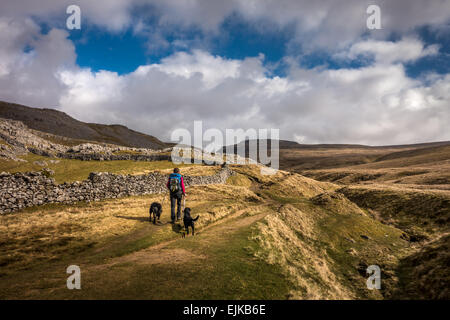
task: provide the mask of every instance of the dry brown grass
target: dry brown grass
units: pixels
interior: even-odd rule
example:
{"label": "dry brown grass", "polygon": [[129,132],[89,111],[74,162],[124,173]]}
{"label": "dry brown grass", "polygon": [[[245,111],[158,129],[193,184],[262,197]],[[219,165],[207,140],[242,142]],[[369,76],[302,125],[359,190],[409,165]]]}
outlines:
{"label": "dry brown grass", "polygon": [[[196,165],[192,164],[191,166],[187,165],[183,166],[180,170],[180,173],[183,175],[202,176],[213,175],[217,173],[221,169],[220,166],[208,166]],[[168,169],[160,170],[162,173],[166,173],[168,174],[173,172],[173,168]]]}
{"label": "dry brown grass", "polygon": [[335,275],[330,269],[329,264],[326,258],[326,253],[319,250],[310,244],[316,239],[315,222],[310,216],[290,205],[286,205],[276,214],[270,215],[265,218],[263,223],[258,223],[256,228],[257,232],[253,239],[257,241],[261,249],[255,253],[256,256],[272,264],[279,264],[294,284],[291,293],[291,299],[350,299],[354,297],[350,291],[341,285]]}
{"label": "dry brown grass", "polygon": [[[289,286],[289,299],[382,299],[385,293],[389,294],[398,281],[395,269],[404,258],[416,250],[403,237],[403,230],[380,223],[365,205],[370,203],[360,203],[360,207],[346,197],[338,185],[326,182],[320,182],[284,171],[271,175],[261,175],[261,167],[256,165],[236,166],[231,167],[238,173],[223,184],[188,187],[186,205],[192,209],[192,216],[200,216],[196,226],[196,237],[181,238],[181,225],[167,225],[170,214],[167,194],[125,198],[71,206],[55,205],[30,209],[10,215],[0,216],[0,262],[2,269],[1,275],[10,285],[19,286],[15,278],[21,271],[22,287],[16,289],[0,284],[5,296],[21,296],[20,288],[27,287],[33,271],[27,271],[36,262],[43,264],[41,269],[52,268],[53,262],[72,255],[85,264],[87,272],[86,279],[99,281],[119,296],[125,296],[114,287],[123,288],[132,294],[150,292],[154,298],[158,293],[149,287],[140,285],[144,281],[156,281],[161,285],[167,284],[167,276],[178,275],[185,264],[201,270],[200,277],[190,285],[219,293],[218,298],[229,297],[229,288],[222,291],[217,286],[226,287],[231,280],[245,278],[246,286],[256,286],[260,293],[270,272],[278,272],[274,279],[281,277]],[[388,191],[385,185],[374,186],[363,200],[383,204],[398,203],[401,208],[416,195],[416,190],[409,190],[404,197],[397,197],[401,186],[393,186]],[[365,286],[365,267],[371,264],[379,264],[384,272],[383,292],[368,290]],[[156,226],[148,222],[148,207],[153,200],[163,203],[162,222]],[[182,169],[183,174],[209,174],[219,168],[194,166]],[[177,280],[170,278],[170,289],[164,288],[167,297],[182,296]],[[423,198],[424,207],[439,203],[434,201],[446,192],[440,192],[429,198]],[[210,283],[207,274],[221,271],[229,278],[215,277],[215,283]],[[107,290],[90,289],[86,297],[108,294]],[[57,286],[65,298],[64,283],[46,285],[53,290]],[[397,195],[396,201],[388,200],[377,190]],[[240,287],[235,285],[231,290],[238,292],[234,297],[245,297]],[[352,188],[356,195],[367,191],[361,186]],[[255,276],[255,270],[264,270],[265,279]],[[121,271],[117,279],[111,279],[112,269]],[[28,291],[30,298],[40,293]],[[399,212],[397,207],[391,207],[393,214]],[[231,262],[228,255],[240,258]],[[127,281],[137,287],[127,288]],[[265,296],[272,296],[270,292],[265,292]]]}
{"label": "dry brown grass", "polygon": [[351,167],[323,170],[315,170],[305,171],[304,174],[317,180],[349,185],[350,184],[359,184],[363,185],[380,184],[404,186],[415,186],[422,189],[435,189],[450,190],[450,161],[444,163],[425,166],[422,165],[418,166],[376,169],[368,169],[357,167]]}
{"label": "dry brown grass", "polygon": [[[247,177],[248,180],[253,181],[258,184],[261,189],[268,191],[272,194],[290,197],[310,197],[329,190],[335,190],[337,186],[330,183],[317,181],[300,175],[281,170],[278,170],[274,175],[267,175],[261,174],[261,166],[257,165],[248,165],[244,166],[232,166],[232,169],[241,175]],[[246,183],[244,184],[248,185],[250,184]]]}
{"label": "dry brown grass", "polygon": [[302,176],[297,174],[291,174],[286,172],[280,171],[279,175],[274,178],[272,184],[268,187],[271,193],[288,197],[311,197],[317,195],[326,191],[331,191],[336,190],[337,186],[330,183],[323,182],[319,182],[315,180],[308,178]]}
{"label": "dry brown grass", "polygon": [[244,175],[237,173],[227,179],[227,184],[249,188],[252,186],[252,182],[249,178]]}
{"label": "dry brown grass", "polygon": [[450,190],[450,146],[415,147],[413,146],[398,148],[360,149],[356,148],[347,149],[325,148],[318,150],[289,149],[280,151],[280,162],[283,169],[300,173],[317,180],[349,185],[358,184],[370,185],[375,183],[379,184],[411,186],[415,185],[421,189],[433,189]]}
{"label": "dry brown grass", "polygon": [[[148,217],[148,208],[151,201],[161,198],[155,195],[147,197],[133,197],[116,200],[108,200],[76,207],[64,206],[42,207],[24,211],[9,215],[0,215],[0,258],[3,264],[15,263],[23,267],[37,259],[54,259],[62,252],[69,251],[73,248],[89,247],[96,243],[101,242],[113,236],[120,236],[131,232],[144,220]],[[167,201],[164,209],[169,211]]]}
{"label": "dry brown grass", "polygon": [[398,150],[393,148],[391,149],[378,149],[356,148],[329,148],[326,147],[318,149],[280,149],[280,165],[281,169],[290,171],[301,172],[307,170],[322,169],[342,167],[346,167],[354,165],[369,163],[377,159],[377,158]]}
{"label": "dry brown grass", "polygon": [[[23,267],[36,260],[50,260],[58,257],[61,252],[86,248],[107,242],[109,238],[123,236],[134,233],[144,224],[148,225],[148,210],[151,202],[157,201],[163,204],[162,224],[167,223],[170,218],[170,205],[168,194],[164,194],[113,199],[87,204],[81,203],[77,206],[51,205],[29,209],[9,215],[0,215],[0,264],[11,266],[16,265]],[[192,214],[202,216],[197,225],[200,228],[245,208],[249,208],[248,201],[254,202],[260,199],[251,191],[239,186],[219,186],[212,185],[187,188],[188,198],[185,205],[192,208]],[[172,233],[166,229],[156,229],[148,231],[155,233],[155,240],[166,238]]]}

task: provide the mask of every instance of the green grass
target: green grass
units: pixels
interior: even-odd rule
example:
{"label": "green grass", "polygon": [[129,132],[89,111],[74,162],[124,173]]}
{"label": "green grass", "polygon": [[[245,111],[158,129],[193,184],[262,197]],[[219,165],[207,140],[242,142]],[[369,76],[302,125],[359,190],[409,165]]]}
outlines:
{"label": "green grass", "polygon": [[275,193],[267,190],[263,190],[260,194],[264,197],[266,197],[277,202],[277,203],[284,204],[292,204],[300,202],[303,202],[305,198],[301,197],[288,197],[281,195]]}
{"label": "green grass", "polygon": [[[91,172],[108,172],[118,174],[129,174],[142,173],[147,170],[158,170],[169,169],[177,167],[181,167],[192,166],[192,164],[187,165],[183,164],[176,165],[169,161],[155,161],[147,162],[127,160],[107,161],[86,161],[71,159],[50,158],[33,154],[29,154],[21,158],[28,162],[21,162],[2,160],[0,162],[0,172],[4,171],[13,173],[17,172],[38,171],[44,167],[34,164],[34,161],[46,161],[49,168],[55,171],[54,179],[58,183],[86,180]],[[58,164],[51,164],[48,160],[59,160]]]}
{"label": "green grass", "polygon": [[[379,295],[390,288],[394,285],[390,279],[383,278],[383,290],[382,292],[366,290],[364,283],[366,278],[365,274],[358,277],[358,263],[367,266],[372,264],[380,266],[384,275],[394,272],[399,260],[407,251],[408,243],[400,238],[402,231],[393,227],[381,224],[368,217],[354,214],[340,216],[336,215],[329,215],[318,224],[320,239],[320,245],[326,248],[328,254],[333,261],[333,265],[336,273],[341,276],[341,282],[345,283],[348,287],[353,288],[361,297],[380,299],[384,296]],[[368,240],[361,238],[361,235],[369,236]],[[354,250],[355,255],[349,254],[349,250]],[[353,239],[353,243],[345,239]]]}
{"label": "green grass", "polygon": [[[251,232],[251,227],[246,227],[237,232],[226,242],[220,242],[210,247],[201,247],[191,238],[187,241],[172,245],[196,252],[200,251],[206,254],[209,266],[205,269],[205,263],[193,262],[186,266],[180,265],[172,270],[168,269],[167,275],[177,279],[176,274],[182,274],[187,271],[187,279],[181,288],[166,288],[166,298],[173,296],[177,299],[286,299],[289,291],[290,283],[283,275],[280,268],[257,260],[252,253],[256,244],[249,239]],[[163,272],[160,267],[156,272]],[[208,279],[207,284],[203,279]]]}
{"label": "green grass", "polygon": [[98,248],[102,248],[101,252],[98,252],[93,260],[94,263],[100,260],[105,259],[119,257],[141,250],[168,240],[175,239],[181,235],[176,232],[178,231],[173,229],[172,225],[168,224],[163,226],[155,226],[149,223],[148,223],[135,230],[131,234],[127,234],[117,237],[111,237],[104,240],[97,245],[96,251],[99,251]]}
{"label": "green grass", "polygon": [[[55,265],[51,271],[40,271],[42,276],[36,278],[31,286],[31,290],[38,290],[42,299],[62,298],[67,299],[213,299],[285,299],[288,294],[290,284],[278,267],[256,260],[250,252],[249,247],[254,246],[254,242],[249,239],[251,228],[246,227],[233,234],[227,241],[221,241],[209,246],[202,245],[194,238],[181,239],[169,246],[173,248],[183,248],[195,254],[201,252],[208,259],[194,259],[183,264],[145,265],[138,265],[128,262],[115,265],[105,270],[82,272],[82,290],[68,290],[64,287],[66,278],[65,267],[70,260]],[[89,269],[87,264],[79,263],[82,270]]]}
{"label": "green grass", "polygon": [[[290,285],[279,268],[255,259],[249,248],[256,245],[254,241],[250,240],[251,227],[238,227],[233,233],[223,232],[218,235],[213,231],[204,233],[204,222],[199,224],[199,235],[182,239],[178,228],[168,224],[156,226],[148,222],[139,205],[135,211],[122,214],[119,209],[113,215],[111,222],[117,217],[137,221],[126,233],[116,234],[114,230],[102,234],[101,238],[83,237],[83,233],[79,239],[63,237],[62,234],[71,234],[70,230],[64,231],[60,221],[56,226],[61,234],[55,234],[57,243],[48,237],[53,233],[52,225],[35,228],[33,238],[25,241],[26,235],[21,235],[16,241],[24,241],[23,245],[35,250],[42,250],[42,256],[33,251],[33,260],[17,261],[4,267],[0,273],[0,299],[10,298],[69,299],[91,299],[98,298],[111,299],[122,298],[159,299],[163,298],[172,299],[285,299]],[[202,255],[203,259],[192,259],[180,264],[167,263],[150,265],[130,262],[128,255],[167,241],[175,241],[167,245],[167,249],[183,249],[195,256]],[[73,226],[83,226],[79,219],[75,220],[78,212],[89,209],[93,215],[98,210],[112,210],[124,200],[106,200],[89,204],[79,203],[72,205],[51,205],[23,210],[23,214],[33,214],[43,210],[45,215],[54,216],[55,220],[67,211],[74,215]],[[67,265],[78,264],[82,270],[82,291],[68,291],[65,286]],[[195,211],[200,213],[211,209],[215,200],[207,205],[202,202],[191,205]],[[146,197],[133,197],[135,203],[143,198],[146,203],[152,201]],[[231,200],[224,199],[220,205],[226,207],[228,202],[232,204]],[[118,263],[103,268],[102,266],[118,259]],[[231,220],[238,221],[248,216],[244,214]],[[181,287],[180,282],[184,277],[188,278]],[[165,211],[163,218],[165,222],[169,213]],[[98,222],[89,220],[82,220],[89,224]],[[22,248],[20,252],[25,252],[27,248]],[[14,247],[21,246],[15,242]]]}
{"label": "green grass", "polygon": [[424,233],[432,233],[438,230],[447,231],[450,217],[450,199],[448,195],[444,193],[440,193],[393,189],[383,188],[385,189],[367,188],[356,188],[349,187],[338,190],[342,193],[349,199],[361,207],[374,210],[384,219],[393,225],[405,231],[409,230],[413,225],[418,232],[421,228]]}
{"label": "green grass", "polygon": [[[366,299],[383,299],[384,295],[392,291],[396,284],[393,276],[400,259],[410,253],[409,243],[401,238],[403,232],[396,228],[383,224],[360,212],[356,211],[351,207],[315,205],[307,199],[295,202],[283,200],[277,202],[292,206],[308,214],[312,222],[299,228],[297,224],[290,225],[299,241],[294,240],[289,236],[286,240],[282,237],[278,240],[285,245],[284,249],[276,239],[268,238],[274,246],[278,242],[279,253],[287,252],[284,258],[291,262],[286,265],[302,266],[298,269],[302,278],[307,280],[309,284],[316,284],[316,292],[325,297],[329,286],[334,287],[333,282],[324,282],[320,273],[312,267],[312,263],[307,259],[325,259],[338,283],[356,297]],[[366,289],[366,281],[365,268],[373,264],[379,265],[382,270],[383,285],[381,291]],[[288,225],[295,219],[294,215],[283,213],[277,216]],[[275,261],[282,261],[283,257],[279,257],[273,252],[264,248],[262,253],[275,254]],[[307,296],[306,292],[314,287],[310,287],[302,294],[300,286],[300,296]],[[338,199],[334,202],[343,202]],[[361,237],[366,235],[368,239]]]}
{"label": "green grass", "polygon": [[[381,223],[372,216],[369,209],[361,209],[343,197],[329,197],[329,201],[322,202],[296,193],[281,192],[284,181],[270,176],[261,182],[249,174],[241,173],[221,187],[199,186],[191,189],[189,205],[201,217],[195,237],[181,238],[180,225],[165,224],[156,226],[148,222],[148,204],[161,196],[143,196],[103,201],[89,204],[79,203],[70,206],[52,205],[24,210],[22,219],[15,221],[3,216],[5,236],[0,244],[5,264],[0,271],[0,298],[81,299],[284,299],[292,297],[308,298],[314,289],[319,297],[328,298],[343,288],[349,296],[361,299],[382,299],[389,296],[398,283],[396,270],[400,262],[413,252],[411,245],[402,238],[403,230]],[[365,268],[373,263],[382,268],[382,291],[367,290]],[[82,290],[67,290],[65,269],[72,264],[80,265],[82,272]],[[230,185],[244,186],[258,194],[259,198],[250,204],[247,198],[236,194],[236,190],[245,190]],[[170,217],[166,208],[162,218],[164,224]],[[306,184],[300,186],[306,194],[312,193]],[[268,247],[260,239],[274,239]],[[424,203],[433,204],[433,198],[424,197]],[[9,246],[22,255],[12,256]],[[266,250],[267,255],[256,254]],[[7,258],[20,259],[10,262]],[[93,162],[85,162],[92,168]],[[98,165],[110,165],[106,161]],[[390,208],[397,212],[400,208]],[[124,166],[127,170],[136,169]],[[30,224],[34,227],[28,231]]]}
{"label": "green grass", "polygon": [[129,155],[127,154],[134,155],[138,155],[142,154],[141,152],[130,150],[119,150],[114,152],[113,153],[113,154],[118,155]]}

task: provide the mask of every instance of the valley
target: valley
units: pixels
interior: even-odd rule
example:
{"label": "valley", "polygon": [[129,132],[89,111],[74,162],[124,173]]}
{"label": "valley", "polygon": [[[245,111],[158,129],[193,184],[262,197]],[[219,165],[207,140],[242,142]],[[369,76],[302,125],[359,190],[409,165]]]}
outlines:
{"label": "valley", "polygon": [[[450,158],[449,145],[431,145],[373,148],[357,146],[328,146],[280,149],[281,170],[272,175],[262,175],[260,164],[228,165],[233,174],[220,183],[192,185],[188,187],[186,205],[199,217],[196,235],[182,238],[182,225],[169,223],[170,208],[166,193],[128,194],[90,201],[74,200],[67,203],[49,203],[20,208],[14,212],[0,215],[0,299],[445,299],[449,298],[449,244],[450,190],[448,180]],[[53,135],[51,140],[45,134],[3,119],[4,129],[1,133],[3,155],[0,165],[5,177],[10,174],[30,172],[45,172],[56,186],[85,180],[94,172],[107,172],[120,177],[170,173],[175,164],[167,160],[84,160],[61,157],[61,152],[80,154],[163,154],[171,151],[110,145],[94,141],[77,144],[72,138]],[[182,174],[193,177],[214,175],[222,169],[219,165],[184,164],[180,167]],[[66,286],[68,265],[79,265],[81,272],[81,290],[68,290]],[[381,270],[381,290],[368,290],[366,268],[377,264]],[[163,211],[161,222],[155,225],[149,222],[148,209],[153,200],[162,203]]]}

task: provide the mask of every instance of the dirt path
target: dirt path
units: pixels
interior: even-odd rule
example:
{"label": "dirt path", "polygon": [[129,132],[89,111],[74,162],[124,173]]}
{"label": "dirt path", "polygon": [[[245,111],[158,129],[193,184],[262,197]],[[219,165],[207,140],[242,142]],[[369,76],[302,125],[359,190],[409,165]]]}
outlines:
{"label": "dirt path", "polygon": [[[92,267],[91,269],[96,271],[103,270],[115,265],[130,262],[138,264],[179,264],[194,259],[203,259],[207,257],[202,254],[195,254],[187,250],[178,248],[170,248],[168,247],[179,241],[186,241],[180,237],[180,238],[162,242],[142,250],[137,251],[120,257],[114,258],[107,263]],[[216,243],[225,239],[241,228],[248,226],[265,217],[269,213],[262,213],[249,216],[241,217],[244,213],[248,212],[248,207],[231,214],[225,218],[218,220],[203,228],[195,236],[195,240],[205,244]]]}
{"label": "dirt path", "polygon": [[[34,298],[38,296],[48,298],[88,299],[98,297],[141,297],[154,298],[162,294],[166,297],[183,297],[196,294],[198,288],[205,286],[212,296],[243,295],[242,283],[259,289],[254,289],[254,294],[264,296],[264,287],[254,279],[253,274],[264,271],[268,278],[274,277],[277,284],[284,278],[269,266],[256,264],[246,249],[249,238],[250,226],[277,209],[271,199],[263,198],[257,201],[238,198],[236,203],[226,200],[221,202],[207,193],[203,195],[207,202],[193,202],[195,208],[205,219],[198,222],[195,236],[189,235],[182,239],[181,227],[182,223],[154,225],[149,222],[141,209],[126,212],[123,206],[95,220],[88,220],[89,223],[119,225],[122,220],[128,223],[128,229],[122,231],[119,227],[117,234],[105,228],[109,236],[101,239],[85,250],[74,252],[73,256],[68,254],[52,264],[43,263],[35,267],[33,271],[20,273],[20,281],[14,278],[13,272],[5,287],[9,290],[3,294],[8,297],[19,297]],[[67,291],[66,284],[67,276],[66,269],[69,264],[79,265],[82,270],[85,290],[78,292]],[[194,290],[187,292],[180,284],[179,273],[187,267],[191,278],[186,285]],[[152,287],[165,288],[162,293]],[[200,286],[204,278],[208,280],[204,285]],[[248,272],[241,275],[242,268]],[[267,296],[273,293],[270,289]]]}

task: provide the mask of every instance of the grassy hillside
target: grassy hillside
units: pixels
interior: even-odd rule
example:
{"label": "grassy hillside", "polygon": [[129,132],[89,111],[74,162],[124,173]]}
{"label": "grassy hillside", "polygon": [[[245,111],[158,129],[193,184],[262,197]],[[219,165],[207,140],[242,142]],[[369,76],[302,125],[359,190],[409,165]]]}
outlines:
{"label": "grassy hillside", "polygon": [[[271,176],[261,175],[259,166],[232,166],[237,174],[229,179],[226,185],[199,186],[188,188],[187,206],[191,207],[194,216],[199,215],[196,237],[181,238],[181,224],[169,225],[169,203],[161,194],[110,200],[87,204],[81,203],[71,206],[55,205],[33,208],[0,217],[0,298],[26,298],[53,299],[58,298],[91,299],[95,298],[192,299],[378,299],[393,297],[402,298],[414,295],[407,283],[408,269],[434,285],[425,287],[420,297],[425,297],[449,285],[443,273],[427,274],[417,268],[417,262],[435,269],[446,260],[431,253],[442,243],[420,244],[424,251],[418,250],[418,244],[405,236],[408,219],[397,225],[392,224],[376,215],[377,206],[369,205],[349,200],[338,185],[312,180],[294,173],[281,171]],[[365,269],[372,264],[378,264],[382,270],[382,290],[367,290]],[[69,290],[65,287],[67,275],[65,271],[69,264],[80,265],[82,274],[82,290]],[[155,200],[163,203],[163,216],[160,224],[154,225],[148,222],[148,206]],[[389,218],[394,219],[410,210],[411,204],[405,203],[401,206],[392,208]],[[425,230],[433,240],[443,233],[443,228]],[[200,174],[211,167],[197,166],[193,170]],[[431,215],[430,223],[440,223]]]}
{"label": "grassy hillside", "polygon": [[382,149],[377,149],[366,151],[362,150],[356,151],[352,149],[338,151],[331,149],[308,151],[296,151],[289,150],[281,153],[280,166],[286,170],[293,171],[318,180],[348,185],[355,184],[369,185],[374,184],[395,185],[410,188],[450,190],[450,146],[444,145],[442,146],[422,147],[415,149],[410,147],[406,150]]}
{"label": "grassy hillside", "polygon": [[[448,151],[450,145],[450,141],[435,142],[405,145],[379,146],[372,146],[349,144],[299,144],[293,141],[279,140],[278,143],[279,148],[280,166],[281,169],[300,173],[309,170],[318,170],[338,168],[342,168],[359,165],[367,165],[367,168],[383,168],[386,160],[398,159],[400,162],[392,162],[391,165],[398,164],[403,165],[403,161],[407,158],[416,157],[411,163],[427,163],[442,159],[449,160]],[[245,141],[233,146],[235,154],[239,148],[243,148],[246,157],[250,156],[248,151],[249,147],[249,140]],[[272,140],[267,140],[268,153],[270,154]],[[258,149],[260,140],[253,140]],[[383,162],[383,164],[375,164],[378,162]],[[224,146],[224,152],[228,149]]]}
{"label": "grassy hillside", "polygon": [[[17,172],[36,171],[41,171],[44,167],[52,169],[55,173],[53,177],[57,183],[71,182],[84,180],[88,178],[90,172],[108,172],[118,174],[144,174],[154,170],[167,171],[176,167],[183,168],[183,174],[196,174],[195,165],[187,164],[182,164],[176,165],[169,161],[161,161],[141,162],[129,160],[107,161],[86,161],[71,159],[50,158],[29,153],[21,158],[27,162],[21,162],[10,160],[0,160],[0,172],[4,171],[13,173]],[[211,166],[208,171],[208,174],[212,174],[215,172]],[[190,169],[184,170],[187,166]],[[43,167],[44,161],[46,165]]]}

